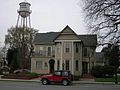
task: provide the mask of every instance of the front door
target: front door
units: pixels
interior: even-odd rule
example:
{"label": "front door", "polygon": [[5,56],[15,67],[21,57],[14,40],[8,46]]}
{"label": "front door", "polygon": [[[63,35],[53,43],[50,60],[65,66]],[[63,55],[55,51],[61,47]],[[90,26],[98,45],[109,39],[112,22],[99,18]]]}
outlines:
{"label": "front door", "polygon": [[54,66],[55,60],[51,59],[49,62],[50,71],[49,69],[50,73],[52,73],[54,72]]}
{"label": "front door", "polygon": [[82,72],[83,74],[88,73],[88,62],[82,62]]}

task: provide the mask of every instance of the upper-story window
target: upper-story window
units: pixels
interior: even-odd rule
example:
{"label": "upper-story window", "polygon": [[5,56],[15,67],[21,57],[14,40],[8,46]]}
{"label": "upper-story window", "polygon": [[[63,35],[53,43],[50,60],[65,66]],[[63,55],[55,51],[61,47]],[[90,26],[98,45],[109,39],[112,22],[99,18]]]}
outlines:
{"label": "upper-story window", "polygon": [[79,44],[77,43],[76,42],[75,47],[76,53],[79,53]]}
{"label": "upper-story window", "polygon": [[61,45],[62,44],[58,43],[56,45],[56,52],[59,53],[60,53]]}
{"label": "upper-story window", "polygon": [[51,47],[48,47],[48,54],[47,52],[48,56],[51,56]]}
{"label": "upper-story window", "polygon": [[44,55],[44,48],[42,47],[40,47],[39,51],[40,55]]}
{"label": "upper-story window", "polygon": [[64,51],[65,53],[69,53],[70,51],[71,43],[70,42],[66,42],[65,44],[64,42]]}
{"label": "upper-story window", "polygon": [[84,48],[84,56],[87,56],[87,48]]}

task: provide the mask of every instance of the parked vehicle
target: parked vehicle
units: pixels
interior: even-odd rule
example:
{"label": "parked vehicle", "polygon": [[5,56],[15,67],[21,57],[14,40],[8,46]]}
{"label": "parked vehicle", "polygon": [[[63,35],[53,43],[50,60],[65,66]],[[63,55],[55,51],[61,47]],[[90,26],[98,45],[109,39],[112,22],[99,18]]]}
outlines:
{"label": "parked vehicle", "polygon": [[16,70],[13,72],[14,74],[21,73],[30,73],[31,71],[27,69],[20,69]]}
{"label": "parked vehicle", "polygon": [[46,85],[51,83],[52,82],[57,82],[61,83],[65,86],[70,84],[71,82],[72,84],[72,76],[70,72],[70,71],[63,70],[59,70],[54,72],[52,73],[54,74],[49,75],[45,75],[41,76],[41,80],[43,85]]}

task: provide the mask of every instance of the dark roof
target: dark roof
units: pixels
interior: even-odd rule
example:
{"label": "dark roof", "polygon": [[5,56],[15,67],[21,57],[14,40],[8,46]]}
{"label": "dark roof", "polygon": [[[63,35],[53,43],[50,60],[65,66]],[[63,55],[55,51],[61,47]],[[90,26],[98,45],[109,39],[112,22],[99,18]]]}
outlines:
{"label": "dark roof", "polygon": [[[34,42],[35,44],[44,43],[53,43],[54,39],[61,33],[59,32],[50,32],[46,33],[37,33],[35,37]],[[95,35],[78,35],[80,39],[81,40],[82,40],[84,45],[87,46],[96,46],[97,44],[97,36]]]}
{"label": "dark roof", "polygon": [[58,36],[59,32],[50,32],[46,33],[37,33],[36,35],[33,43],[52,43],[54,39]]}
{"label": "dark roof", "polygon": [[93,34],[89,34],[85,35],[79,35],[80,40],[82,40],[85,47],[86,46],[96,46],[97,44],[97,35]]}

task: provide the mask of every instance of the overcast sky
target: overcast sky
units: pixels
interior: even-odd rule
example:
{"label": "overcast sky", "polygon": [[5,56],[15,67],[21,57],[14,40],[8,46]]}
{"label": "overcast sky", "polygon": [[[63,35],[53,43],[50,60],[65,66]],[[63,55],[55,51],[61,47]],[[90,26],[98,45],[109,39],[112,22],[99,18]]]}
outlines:
{"label": "overcast sky", "polygon": [[[31,26],[34,28],[39,30],[39,32],[45,32],[56,31],[60,31],[67,25],[68,25],[78,34],[85,34],[87,33],[86,28],[86,26],[84,22],[84,14],[81,12],[83,12],[80,6],[83,5],[80,2],[80,0],[27,0],[27,2],[31,3],[31,11],[32,9],[31,18]],[[5,36],[7,33],[7,29],[11,27],[11,26],[15,26],[17,22],[17,17],[18,15],[17,11],[19,8],[19,3],[25,0],[0,0],[1,1],[0,6],[0,41],[3,44]]]}

